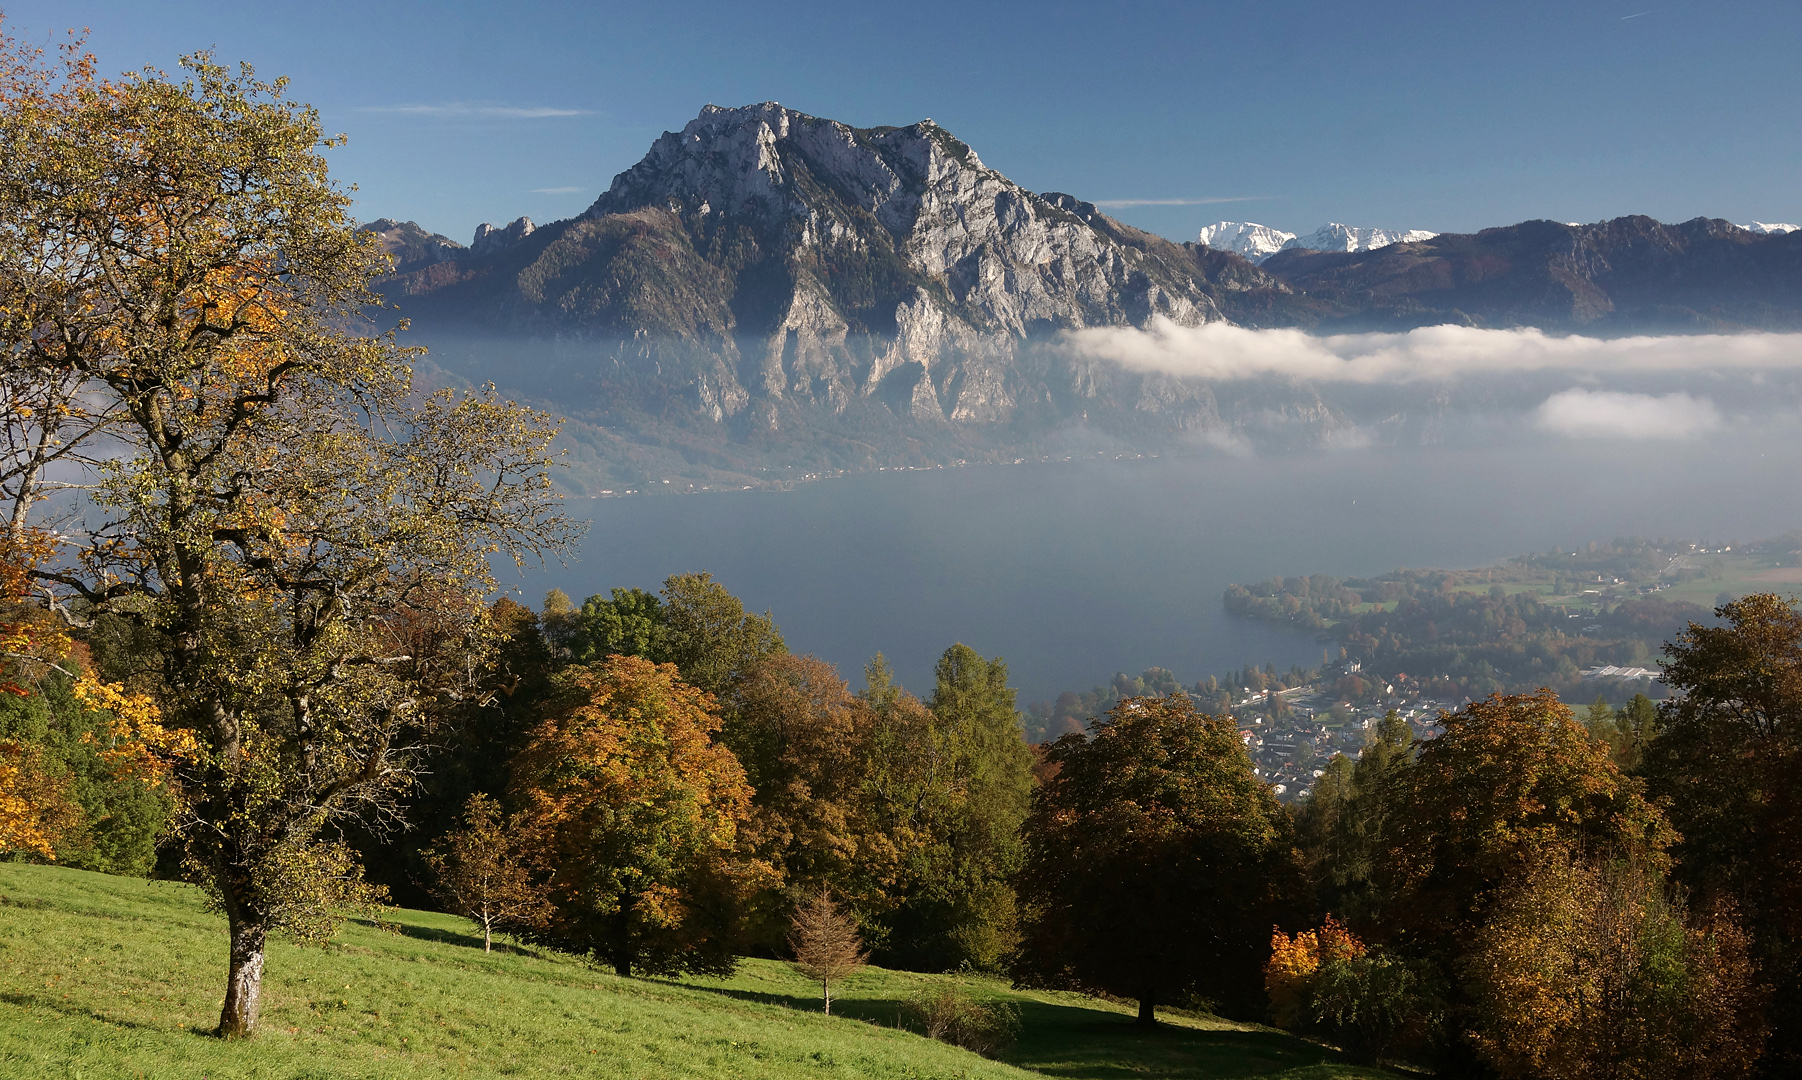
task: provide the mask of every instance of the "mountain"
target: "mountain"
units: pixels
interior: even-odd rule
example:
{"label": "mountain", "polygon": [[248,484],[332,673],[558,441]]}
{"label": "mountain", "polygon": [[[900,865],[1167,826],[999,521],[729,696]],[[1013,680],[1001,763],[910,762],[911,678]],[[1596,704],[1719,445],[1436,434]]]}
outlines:
{"label": "mountain", "polygon": [[401,222],[384,218],[363,225],[360,231],[374,232],[383,247],[394,260],[397,272],[405,273],[456,258],[467,253],[467,249],[444,236],[428,232],[413,221]]}
{"label": "mountain", "polygon": [[1255,263],[1274,254],[1296,238],[1295,234],[1286,232],[1256,223],[1221,221],[1201,229],[1198,238],[1199,244],[1218,250],[1233,252]]}
{"label": "mountain", "polygon": [[1785,234],[1797,231],[1800,227],[1794,224],[1780,223],[1767,223],[1754,221],[1749,224],[1740,227],[1756,234]]}
{"label": "mountain", "polygon": [[1535,221],[1468,234],[1450,234],[1358,252],[1323,252],[1289,248],[1265,260],[1260,267],[1287,284],[1310,315],[1297,323],[1318,330],[1400,329],[1444,323],[1497,327],[1530,327],[1595,335],[1802,329],[1802,232],[1755,232],[1718,219],[1698,218],[1672,226],[1640,215],[1585,225]]}
{"label": "mountain", "polygon": [[1430,239],[1439,234],[1419,229],[1391,231],[1375,228],[1361,228],[1335,223],[1327,223],[1309,235],[1293,237],[1283,245],[1285,250],[1300,250],[1357,252],[1373,250],[1398,243],[1412,243]]}
{"label": "mountain", "polygon": [[1352,426],[1347,406],[1294,379],[1212,381],[1128,368],[1065,348],[1062,331],[1219,323],[1337,332],[1449,323],[1600,333],[1802,327],[1802,232],[1755,231],[1705,218],[1674,226],[1639,217],[1579,226],[1537,221],[1460,236],[1325,226],[1255,263],[1212,242],[1260,252],[1284,234],[1247,223],[1221,223],[1204,243],[1176,243],[1114,220],[1074,195],[1029,191],[984,164],[973,149],[928,119],[903,127],[859,128],[770,104],[706,109],[679,132],[666,132],[579,217],[547,223],[483,224],[467,248],[405,221],[370,222],[397,265],[381,289],[431,350],[420,377],[446,384],[494,381],[508,393],[567,417],[568,486],[588,493],[765,485],[842,470],[1105,453],[1151,453],[1183,441],[1286,446],[1332,442]]}
{"label": "mountain", "polygon": [[1429,239],[1438,234],[1423,230],[1390,231],[1373,228],[1360,228],[1330,222],[1302,237],[1255,223],[1222,221],[1203,228],[1198,237],[1198,244],[1219,250],[1230,251],[1258,264],[1280,251],[1292,249],[1345,252],[1370,250],[1396,243],[1410,243]]}
{"label": "mountain", "polygon": [[[738,483],[773,459],[819,469],[1028,452],[1059,428],[1082,427],[1145,441],[1234,423],[1209,388],[1098,365],[1034,347],[1071,328],[1147,325],[1156,317],[1187,326],[1225,320],[1221,305],[1281,309],[1289,288],[1236,256],[1167,240],[1120,223],[1073,196],[1028,191],[986,166],[972,149],[928,119],[906,127],[855,128],[767,103],[740,108],[708,107],[681,131],[666,133],[580,217],[544,225],[484,226],[469,248],[440,261],[404,260],[384,289],[453,377],[489,378],[558,407],[612,470],[621,455],[665,464],[614,468],[610,481],[629,485],[669,467],[712,483]],[[1255,423],[1281,416],[1260,403]]]}

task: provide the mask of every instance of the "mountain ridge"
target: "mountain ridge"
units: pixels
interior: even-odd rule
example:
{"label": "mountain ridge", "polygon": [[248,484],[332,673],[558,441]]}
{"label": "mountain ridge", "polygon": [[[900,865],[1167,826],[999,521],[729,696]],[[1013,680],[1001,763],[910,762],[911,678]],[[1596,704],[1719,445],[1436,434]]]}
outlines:
{"label": "mountain ridge", "polygon": [[1704,218],[1675,227],[1636,217],[1584,227],[1537,221],[1465,235],[1445,234],[1359,251],[1279,250],[1261,265],[1198,242],[1178,243],[1109,218],[1094,204],[1060,192],[1031,192],[988,167],[974,150],[932,121],[862,129],[769,103],[707,108],[679,132],[666,132],[581,215],[556,222],[482,226],[468,247],[391,218],[368,224],[395,258],[395,272],[379,286],[432,351],[428,374],[447,382],[487,382],[569,417],[565,439],[579,447],[570,485],[601,492],[675,479],[701,487],[758,486],[775,474],[1055,456],[1103,447],[1146,453],[1184,441],[1286,446],[1328,443],[1352,425],[1315,387],[1292,380],[1216,382],[1124,367],[1058,347],[1066,331],[1217,323],[1334,333],[1450,323],[1620,335],[1645,325],[1714,331],[1802,326],[1802,233],[1756,233]]}

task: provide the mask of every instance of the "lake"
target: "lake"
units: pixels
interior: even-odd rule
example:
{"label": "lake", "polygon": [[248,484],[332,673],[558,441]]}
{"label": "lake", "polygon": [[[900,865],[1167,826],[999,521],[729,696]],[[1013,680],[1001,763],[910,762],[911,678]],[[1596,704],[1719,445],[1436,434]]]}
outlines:
{"label": "lake", "polygon": [[1104,683],[1115,672],[1165,666],[1186,682],[1256,663],[1317,665],[1323,646],[1312,638],[1232,619],[1220,607],[1225,586],[1287,574],[1369,575],[1404,566],[1478,567],[1517,554],[1626,536],[1748,541],[1802,527],[1801,446],[1764,435],[1689,443],[1518,441],[1509,445],[1416,447],[1237,458],[1225,454],[878,473],[807,484],[790,491],[580,500],[570,508],[593,522],[580,554],[570,565],[531,571],[517,585],[535,607],[552,586],[578,600],[618,585],[653,589],[670,573],[707,570],[756,610],[771,610],[791,649],[827,658],[857,685],[862,664],[880,649],[909,690],[927,692],[936,656],[956,640],[1006,660],[1023,705]]}

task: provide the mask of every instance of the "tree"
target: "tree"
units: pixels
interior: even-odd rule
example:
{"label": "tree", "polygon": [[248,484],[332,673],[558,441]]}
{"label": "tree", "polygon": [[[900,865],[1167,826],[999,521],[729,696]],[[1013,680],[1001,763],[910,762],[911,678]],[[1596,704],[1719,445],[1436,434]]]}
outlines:
{"label": "tree", "polygon": [[48,769],[42,752],[38,747],[12,739],[2,739],[0,743],[0,854],[27,853],[52,861],[64,839],[81,828],[83,821],[81,811],[72,798],[69,779]]}
{"label": "tree", "polygon": [[1616,714],[1607,701],[1605,695],[1598,695],[1596,701],[1589,706],[1584,715],[1583,725],[1593,738],[1613,744],[1618,736],[1619,730],[1616,724]]}
{"label": "tree", "polygon": [[1429,971],[1381,948],[1368,947],[1328,915],[1318,929],[1287,935],[1278,930],[1272,937],[1270,958],[1265,967],[1265,988],[1271,1002],[1273,1023],[1283,1028],[1321,1032],[1348,1051],[1353,1060],[1371,1065],[1405,1044],[1421,1045],[1430,1037],[1438,1019],[1437,991]]}
{"label": "tree", "polygon": [[[856,916],[873,920],[892,908],[904,857],[915,845],[911,833],[889,827],[870,779],[876,714],[869,704],[853,694],[831,666],[815,658],[782,653],[767,657],[748,670],[739,683],[734,711],[719,738],[738,758],[754,791],[752,818],[746,829],[747,843],[780,872],[789,893],[811,897],[827,887],[847,902]],[[769,945],[780,942],[779,919],[767,916],[758,936]]]}
{"label": "tree", "polygon": [[0,124],[0,332],[10,369],[78,381],[85,410],[111,418],[90,491],[58,561],[34,572],[55,609],[130,620],[158,643],[157,704],[168,722],[197,741],[177,770],[184,870],[226,915],[232,944],[219,1034],[245,1037],[256,1029],[267,935],[284,930],[305,943],[329,937],[347,907],[377,901],[347,846],[324,830],[355,815],[391,818],[419,760],[420,737],[463,692],[485,649],[490,554],[522,556],[564,544],[574,533],[557,511],[545,464],[552,424],[487,392],[415,395],[408,360],[393,336],[354,333],[381,301],[369,284],[390,267],[372,236],[355,231],[347,196],[328,180],[317,116],[245,67],[231,73],[204,54],[186,59],[179,83],[153,70],[97,84],[86,61],[53,70],[9,42]]}
{"label": "tree", "polygon": [[1745,936],[1725,910],[1696,920],[1641,860],[1590,858],[1560,844],[1534,852],[1522,877],[1500,894],[1463,967],[1476,1002],[1474,1044],[1501,1076],[1545,1080],[1721,1078],[1747,1076],[1760,1055],[1766,1033]]}
{"label": "tree", "polygon": [[1802,881],[1802,725],[1802,612],[1774,594],[1756,594],[1723,603],[1717,610],[1721,626],[1692,625],[1666,646],[1665,681],[1675,692],[1658,714],[1659,732],[1646,748],[1643,766],[1649,793],[1663,801],[1681,838],[1673,849],[1679,879],[1697,897],[1731,897],[1742,913],[1764,976],[1774,985],[1769,1069],[1793,1072],[1802,1065]]}
{"label": "tree", "polygon": [[966,966],[993,968],[1012,950],[1016,940],[1016,904],[1010,880],[1022,861],[1020,828],[1029,810],[1034,760],[1023,739],[1023,727],[1001,658],[990,660],[959,643],[940,656],[930,702],[931,726],[928,737],[934,781],[948,797],[934,800],[918,822],[930,839],[914,847],[908,858],[906,892],[901,904],[890,918],[889,953],[900,965],[925,970],[951,970]]}
{"label": "tree", "polygon": [[1431,963],[1450,985],[1444,1068],[1465,1067],[1480,1048],[1466,1037],[1479,1007],[1470,980],[1456,982],[1498,896],[1548,848],[1573,845],[1641,862],[1655,875],[1667,868],[1672,833],[1663,815],[1616,765],[1608,745],[1595,740],[1550,690],[1531,695],[1493,696],[1441,717],[1442,735],[1420,744],[1414,762],[1401,772],[1395,807],[1375,876],[1381,911],[1365,924],[1402,955]]}
{"label": "tree", "polygon": [[738,925],[746,895],[771,876],[769,868],[740,858],[739,830],[750,816],[751,791],[737,759],[710,737],[721,725],[712,696],[682,682],[675,666],[617,656],[562,672],[542,721],[514,766],[515,786],[527,828],[544,838],[545,864],[557,868],[550,887],[555,912],[542,933],[551,941],[611,964],[618,973],[729,972],[735,964]]}
{"label": "tree", "polygon": [[855,919],[837,909],[828,890],[823,889],[797,908],[793,918],[789,942],[794,955],[793,966],[798,973],[821,984],[824,1013],[831,1014],[831,985],[857,972],[866,964],[868,957],[863,948]]}
{"label": "tree", "polygon": [[534,863],[533,840],[520,817],[505,818],[497,801],[481,793],[470,796],[464,813],[465,828],[441,838],[438,847],[424,853],[425,860],[436,876],[435,894],[452,912],[471,920],[482,929],[484,952],[490,952],[493,933],[498,929],[537,927],[547,922],[552,909]]}
{"label": "tree", "polygon": [[[663,648],[669,661],[677,665],[687,682],[721,698],[727,697],[735,680],[764,657],[786,651],[783,640],[768,612],[761,615],[746,612],[743,603],[705,573],[673,575],[664,582],[662,592]],[[648,606],[635,597],[630,597],[637,618],[643,618]],[[621,622],[633,633],[639,633],[638,625],[621,610]]]}
{"label": "tree", "polygon": [[591,596],[576,615],[570,646],[572,657],[577,663],[590,663],[612,655],[633,655],[659,662],[669,662],[668,631],[664,606],[657,596],[639,589],[614,588],[610,598]]}
{"label": "tree", "polygon": [[1392,710],[1378,723],[1354,764],[1342,756],[1335,757],[1296,816],[1297,838],[1322,911],[1336,913],[1354,927],[1369,934],[1387,902],[1380,871],[1397,823],[1403,776],[1411,761],[1412,732],[1406,720]]}
{"label": "tree", "polygon": [[170,783],[174,758],[192,749],[192,739],[162,727],[160,712],[148,697],[96,679],[82,662],[77,647],[46,613],[28,604],[31,572],[52,549],[47,537],[33,530],[0,533],[0,789],[0,853],[19,853],[84,869],[121,873],[148,873],[154,861],[154,843],[167,824],[176,794]]}
{"label": "tree", "polygon": [[1287,919],[1303,884],[1287,815],[1255,773],[1232,719],[1199,714],[1186,695],[1126,699],[1094,726],[1091,738],[1066,734],[1048,751],[1058,773],[1035,793],[1025,830],[1026,860],[1017,880],[1025,915],[1014,977],[1018,984],[1099,991],[1138,998],[1140,1024],[1155,1024],[1155,1008],[1187,992],[1203,995],[1240,1014],[1261,1011],[1264,950],[1271,925]]}
{"label": "tree", "polygon": [[1531,695],[1494,696],[1442,717],[1443,734],[1421,744],[1416,760],[1404,772],[1397,808],[1378,867],[1378,887],[1388,891],[1381,918],[1386,933],[1448,957],[1460,955],[1471,928],[1479,924],[1498,887],[1521,873],[1536,851],[1549,845],[1577,843],[1646,860],[1654,872],[1666,864],[1672,833],[1666,820],[1614,763],[1607,747],[1595,741],[1550,690]]}

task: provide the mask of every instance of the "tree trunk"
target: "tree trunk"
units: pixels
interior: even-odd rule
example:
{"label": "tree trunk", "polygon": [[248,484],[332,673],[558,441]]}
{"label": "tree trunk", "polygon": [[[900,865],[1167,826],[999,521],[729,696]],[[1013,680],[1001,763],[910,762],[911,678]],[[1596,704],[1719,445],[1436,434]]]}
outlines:
{"label": "tree trunk", "polygon": [[830,1015],[831,1007],[831,998],[828,980],[822,979],[823,1006],[825,1015]]}
{"label": "tree trunk", "polygon": [[614,917],[614,939],[613,962],[616,974],[622,977],[630,977],[633,959],[631,943],[631,913],[636,899],[631,893],[622,893]]}
{"label": "tree trunk", "polygon": [[265,961],[266,928],[262,923],[232,919],[230,929],[230,966],[227,988],[217,1034],[221,1037],[230,1039],[250,1037],[254,1034],[260,1007],[260,993]]}
{"label": "tree trunk", "polygon": [[1139,1009],[1136,1024],[1142,1027],[1155,1027],[1157,1023],[1155,1016],[1155,993],[1148,988],[1139,999]]}
{"label": "tree trunk", "polygon": [[484,937],[484,952],[487,953],[491,952],[491,926],[488,920],[484,919],[483,923]]}

